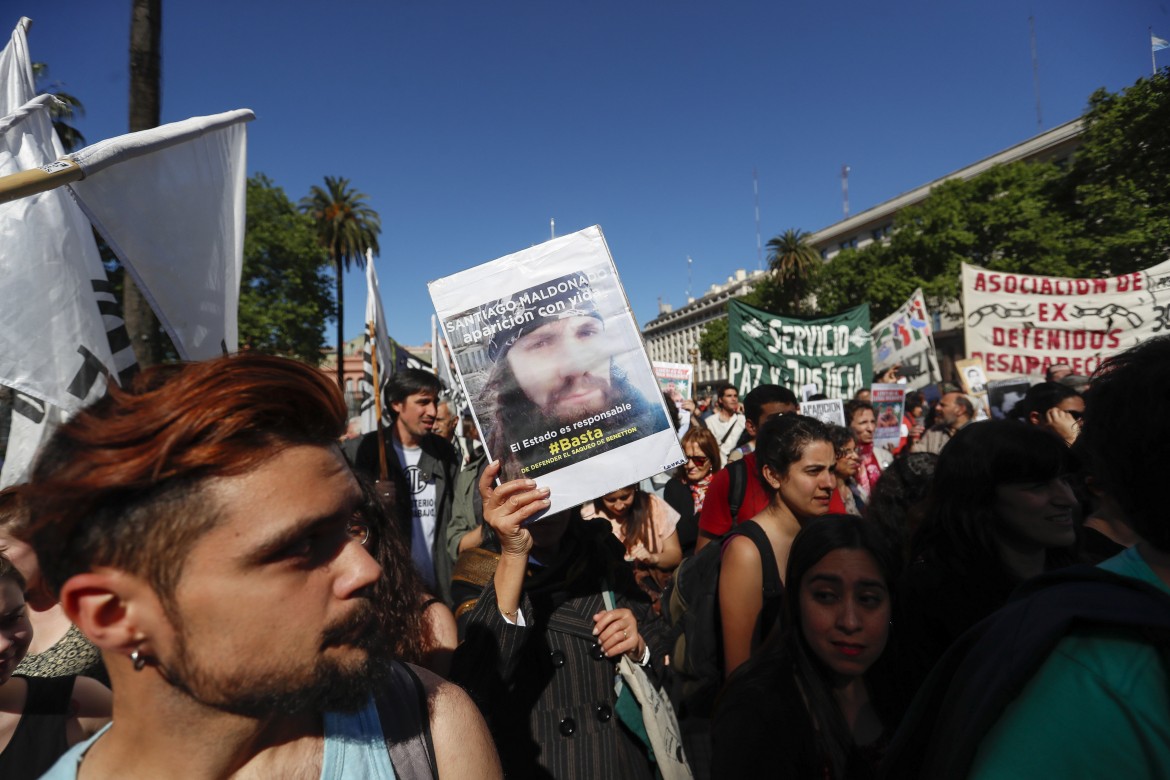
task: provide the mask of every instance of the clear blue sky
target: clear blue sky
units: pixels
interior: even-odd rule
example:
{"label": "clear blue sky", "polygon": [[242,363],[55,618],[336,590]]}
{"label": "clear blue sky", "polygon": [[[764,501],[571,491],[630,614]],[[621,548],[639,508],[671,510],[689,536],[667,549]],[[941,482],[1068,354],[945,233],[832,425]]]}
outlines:
{"label": "clear blue sky", "polygon": [[[392,337],[414,346],[430,339],[428,281],[548,239],[550,217],[561,234],[601,224],[640,323],[656,316],[658,297],[676,306],[686,303],[688,255],[694,259],[691,291],[697,296],[739,268],[757,268],[752,169],[758,169],[762,240],[791,227],[814,231],[841,218],[840,167],[850,164],[850,206],[854,213],[1038,133],[1027,17],[1035,15],[1044,130],[1079,116],[1094,88],[1120,90],[1151,71],[1147,28],[1170,40],[1170,12],[1157,0],[1061,0],[954,2],[918,0],[818,3],[571,0],[395,0],[234,0],[164,1],[163,121],[248,106],[258,117],[249,127],[249,170],[265,172],[296,201],[326,175],[347,176],[382,216],[381,256],[376,260]],[[4,40],[21,14],[34,18],[30,50],[88,109],[79,126],[90,143],[127,131],[129,0],[16,0],[5,4]],[[365,297],[364,276],[355,268],[346,278],[346,336],[360,331]]]}

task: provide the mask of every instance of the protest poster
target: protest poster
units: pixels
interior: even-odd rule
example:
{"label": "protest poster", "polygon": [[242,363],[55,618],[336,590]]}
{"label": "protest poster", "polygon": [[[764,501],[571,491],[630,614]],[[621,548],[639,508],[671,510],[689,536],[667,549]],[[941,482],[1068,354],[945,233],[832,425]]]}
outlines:
{"label": "protest poster", "polygon": [[981,404],[981,409],[977,409],[976,419],[985,419],[988,412],[988,394],[986,373],[982,359],[978,357],[955,361],[955,368],[959,372],[960,382],[963,392],[977,401]]}
{"label": "protest poster", "polygon": [[1018,403],[1023,400],[1032,383],[1027,377],[1013,377],[1005,379],[992,380],[987,383],[990,415],[993,419],[1004,419],[1012,417],[1012,413]]}
{"label": "protest poster", "polygon": [[909,300],[875,326],[871,332],[874,370],[876,374],[892,366],[900,366],[899,375],[906,379],[909,389],[920,389],[931,383],[942,380],[934,345],[931,325],[921,288],[914,291]]}
{"label": "protest poster", "polygon": [[675,401],[692,400],[694,367],[692,365],[666,362],[654,361],[652,365],[654,374],[658,381],[660,390]]}
{"label": "protest poster", "polygon": [[1068,363],[1076,374],[1090,376],[1104,359],[1160,333],[1170,332],[1170,260],[1146,270],[1115,277],[1092,279],[1039,276],[992,271],[963,263],[962,276],[965,339],[967,356],[982,359],[988,378],[997,379],[1017,375],[1040,376],[1053,364]]}
{"label": "protest poster", "polygon": [[759,384],[775,384],[792,388],[814,383],[820,392],[831,398],[852,398],[856,391],[868,385],[872,375],[872,358],[868,303],[831,317],[804,319],[782,317],[733,300],[728,303],[729,329],[729,376],[742,398]]}
{"label": "protest poster", "polygon": [[905,384],[874,384],[871,388],[871,396],[870,401],[874,408],[875,426],[873,441],[875,448],[895,449],[901,441],[906,389]]}
{"label": "protest poster", "polygon": [[824,423],[842,426],[846,425],[844,413],[844,403],[840,398],[815,401],[803,401],[800,406],[800,414],[820,420]]}
{"label": "protest poster", "polygon": [[432,282],[427,285],[458,373],[490,456],[502,462],[501,480],[529,477],[551,490],[550,513],[570,507],[680,465],[685,459],[670,422],[657,382],[601,229],[596,225]]}
{"label": "protest poster", "polygon": [[818,394],[819,390],[817,384],[805,384],[800,389],[800,397],[802,402],[810,400],[813,396]]}

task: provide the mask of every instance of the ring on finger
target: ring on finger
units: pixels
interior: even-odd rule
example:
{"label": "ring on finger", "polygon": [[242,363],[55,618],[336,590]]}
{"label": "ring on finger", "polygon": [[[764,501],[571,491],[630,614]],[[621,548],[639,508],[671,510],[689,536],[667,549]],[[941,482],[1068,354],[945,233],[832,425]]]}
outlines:
{"label": "ring on finger", "polygon": [[628,639],[628,630],[623,629],[623,637],[624,639]]}

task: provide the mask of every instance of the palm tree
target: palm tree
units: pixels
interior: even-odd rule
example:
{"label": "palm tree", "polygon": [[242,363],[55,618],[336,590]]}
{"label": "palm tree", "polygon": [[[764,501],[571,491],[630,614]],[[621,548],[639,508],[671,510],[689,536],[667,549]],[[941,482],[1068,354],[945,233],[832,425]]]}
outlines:
{"label": "palm tree", "polygon": [[781,280],[804,280],[821,260],[818,251],[807,243],[808,233],[798,229],[790,228],[767,242],[769,268]]}
{"label": "palm tree", "polygon": [[325,176],[325,188],[315,185],[311,187],[310,194],[301,200],[299,207],[316,221],[319,242],[327,250],[336,275],[337,309],[337,380],[340,387],[344,387],[343,377],[344,317],[343,273],[352,264],[363,267],[367,248],[375,254],[379,253],[378,238],[381,228],[379,215],[365,203],[368,196],[351,188],[348,179]]}
{"label": "palm tree", "polygon": [[32,69],[37,85],[37,95],[51,93],[61,102],[50,104],[49,109],[52,124],[66,152],[72,152],[85,145],[85,138],[79,130],[70,124],[74,119],[84,116],[85,111],[82,103],[77,97],[62,91],[60,82],[44,83],[49,76],[47,63],[32,63]]}

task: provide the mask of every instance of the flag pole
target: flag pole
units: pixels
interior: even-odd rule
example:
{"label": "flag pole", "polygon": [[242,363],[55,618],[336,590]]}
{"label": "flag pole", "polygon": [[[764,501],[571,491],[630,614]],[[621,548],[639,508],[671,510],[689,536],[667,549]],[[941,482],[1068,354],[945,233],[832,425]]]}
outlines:
{"label": "flag pole", "polygon": [[80,180],[84,177],[84,172],[76,162],[66,158],[62,158],[56,162],[30,170],[23,171],[0,177],[0,204],[37,194]]}
{"label": "flag pole", "polygon": [[381,388],[379,380],[378,361],[378,347],[376,335],[376,322],[367,322],[368,334],[371,346],[371,366],[376,422],[376,435],[379,460],[379,480],[384,481],[388,479],[388,467],[385,448],[385,437],[382,418],[381,395]]}
{"label": "flag pole", "polygon": [[1151,57],[1152,77],[1156,77],[1157,73],[1155,52],[1154,43],[1153,45],[1154,37],[1152,31],[1152,26],[1148,28],[1150,41]]}

